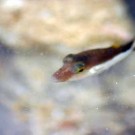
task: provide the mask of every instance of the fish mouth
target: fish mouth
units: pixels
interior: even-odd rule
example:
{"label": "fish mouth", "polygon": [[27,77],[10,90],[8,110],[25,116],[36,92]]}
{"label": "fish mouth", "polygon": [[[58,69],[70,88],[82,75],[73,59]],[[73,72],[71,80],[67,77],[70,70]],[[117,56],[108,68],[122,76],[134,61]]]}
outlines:
{"label": "fish mouth", "polygon": [[62,67],[52,75],[52,78],[51,78],[53,82],[64,82],[69,80],[74,74],[70,69],[71,69],[71,65],[66,65],[68,64],[65,65]]}

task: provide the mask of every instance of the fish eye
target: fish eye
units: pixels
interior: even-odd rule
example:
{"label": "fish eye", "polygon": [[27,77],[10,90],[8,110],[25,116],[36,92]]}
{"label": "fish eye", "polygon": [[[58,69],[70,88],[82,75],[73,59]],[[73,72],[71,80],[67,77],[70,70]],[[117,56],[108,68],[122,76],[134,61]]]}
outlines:
{"label": "fish eye", "polygon": [[73,72],[78,73],[79,73],[83,72],[85,68],[85,64],[82,62],[77,62],[73,67]]}
{"label": "fish eye", "polygon": [[72,62],[74,57],[74,55],[72,54],[70,54],[66,56],[63,60],[64,63]]}

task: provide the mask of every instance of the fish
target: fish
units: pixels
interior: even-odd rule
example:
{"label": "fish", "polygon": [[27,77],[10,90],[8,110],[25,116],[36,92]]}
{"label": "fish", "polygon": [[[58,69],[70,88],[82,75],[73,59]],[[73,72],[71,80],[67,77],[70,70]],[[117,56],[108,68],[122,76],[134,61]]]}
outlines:
{"label": "fish", "polygon": [[134,40],[130,40],[122,45],[112,45],[111,47],[103,48],[92,49],[81,52],[74,54],[69,54],[63,58],[63,66],[55,72],[52,76],[53,81],[56,82],[62,82],[78,80],[83,78],[101,73],[106,70],[108,69],[125,58],[134,50]]}

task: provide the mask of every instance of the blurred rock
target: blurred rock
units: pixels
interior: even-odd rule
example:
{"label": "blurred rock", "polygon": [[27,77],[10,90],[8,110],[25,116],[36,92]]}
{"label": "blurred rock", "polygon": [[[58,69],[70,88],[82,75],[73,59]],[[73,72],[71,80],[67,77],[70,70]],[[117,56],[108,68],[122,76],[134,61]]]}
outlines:
{"label": "blurred rock", "polygon": [[118,41],[123,42],[123,40],[127,40],[132,37],[132,24],[127,17],[126,11],[123,3],[119,0],[102,0],[102,4],[99,0],[86,1],[88,0],[71,0],[67,1],[63,0],[55,0],[51,1],[45,0],[36,1],[32,0],[31,1],[21,0],[2,0],[0,3],[0,16],[1,14],[0,23],[0,36],[1,40],[14,48],[19,49],[30,49],[36,46],[40,48],[50,47],[51,44],[53,48],[61,44],[68,47],[82,48],[92,45],[96,43],[107,42],[114,42],[114,40]]}
{"label": "blurred rock", "polygon": [[124,130],[126,131],[124,131],[119,135],[134,135],[135,133],[135,127],[128,127],[128,128]]}
{"label": "blurred rock", "polygon": [[17,118],[14,114],[10,109],[11,108],[9,108],[3,104],[3,106],[1,103],[0,108],[0,134],[3,135],[18,135],[16,134],[23,135],[31,135],[28,124],[27,122],[23,122],[18,119]]}

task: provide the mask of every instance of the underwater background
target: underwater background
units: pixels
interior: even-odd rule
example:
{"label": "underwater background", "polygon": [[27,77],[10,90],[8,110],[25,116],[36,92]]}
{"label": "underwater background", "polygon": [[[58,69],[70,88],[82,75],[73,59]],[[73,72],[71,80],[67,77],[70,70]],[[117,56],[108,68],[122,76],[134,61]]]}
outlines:
{"label": "underwater background", "polygon": [[49,0],[42,0],[38,1],[34,0],[0,0],[0,84],[0,135],[135,135],[135,66],[135,54],[134,52],[125,59],[112,67],[108,70],[98,75],[71,82],[59,83],[55,83],[50,79],[52,75],[62,64],[62,60],[67,54],[82,51],[97,46],[102,47],[116,43],[120,44],[124,43],[134,36],[135,6],[135,0]]}

